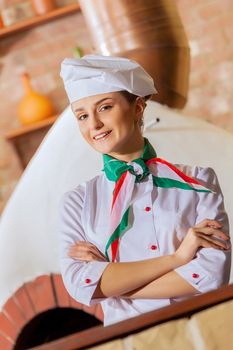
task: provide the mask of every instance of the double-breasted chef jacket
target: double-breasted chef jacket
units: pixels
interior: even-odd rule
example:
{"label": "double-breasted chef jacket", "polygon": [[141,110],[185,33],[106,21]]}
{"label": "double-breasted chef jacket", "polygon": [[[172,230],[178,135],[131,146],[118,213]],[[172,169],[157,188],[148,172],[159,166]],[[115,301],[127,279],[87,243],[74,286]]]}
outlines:
{"label": "double-breasted chef jacket", "polygon": [[[185,190],[177,188],[162,188],[153,186],[152,173],[139,183],[135,183],[131,207],[129,215],[130,227],[122,236],[120,242],[117,261],[122,262],[138,261],[166,255],[174,253],[187,233],[188,229],[205,219],[215,219],[223,225],[222,231],[229,234],[229,222],[224,206],[223,195],[221,191],[215,171],[211,168],[178,164],[174,165],[188,175],[196,179],[202,184],[215,192],[197,192],[193,190]],[[64,283],[71,296],[76,300],[88,306],[101,302],[104,314],[104,326],[160,308],[183,299],[184,298],[168,299],[124,299],[120,297],[114,297],[99,299],[93,299],[93,294],[104,270],[109,263],[96,261],[84,262],[68,256],[69,247],[79,241],[87,241],[93,244],[104,254],[106,244],[109,238],[109,223],[112,197],[115,183],[107,179],[105,173],[103,173],[65,193],[60,201],[59,219],[61,266],[61,271]],[[231,261],[231,250],[224,251],[212,248],[202,248],[197,253],[194,259],[188,263],[175,269],[176,272],[201,293],[209,291],[228,283],[229,279]]]}

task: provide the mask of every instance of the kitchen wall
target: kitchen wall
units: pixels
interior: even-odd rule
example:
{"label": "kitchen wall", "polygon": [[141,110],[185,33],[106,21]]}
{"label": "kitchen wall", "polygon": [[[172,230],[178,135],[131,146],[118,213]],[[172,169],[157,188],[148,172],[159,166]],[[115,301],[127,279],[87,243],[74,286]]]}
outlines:
{"label": "kitchen wall", "polygon": [[[2,211],[22,172],[21,166],[11,144],[5,140],[4,134],[20,125],[17,119],[17,105],[23,94],[20,78],[20,73],[25,69],[31,76],[31,80],[34,88],[49,97],[52,101],[58,114],[66,107],[67,101],[59,74],[61,60],[67,56],[72,57],[72,51],[75,46],[79,46],[86,52],[92,52],[92,45],[81,13],[78,12],[18,34],[13,35],[5,39],[0,39],[0,184],[0,212]],[[181,113],[202,118],[223,128],[233,132],[233,119],[231,111],[233,104],[233,43],[231,39],[233,32],[233,0],[175,0],[185,27],[190,43],[192,56],[191,61],[190,87],[188,103]],[[69,0],[59,0],[60,5],[66,2],[72,2]]]}
{"label": "kitchen wall", "polygon": [[192,55],[191,60],[191,66],[189,100],[183,112],[191,116],[202,118],[227,130],[233,132],[233,116],[232,112],[233,106],[233,45],[232,37],[233,33],[233,0],[175,0],[190,42],[191,51]]}
{"label": "kitchen wall", "polygon": [[60,112],[67,106],[68,102],[62,87],[62,82],[59,76],[61,62],[65,57],[73,57],[73,48],[77,46],[81,47],[86,53],[92,50],[90,41],[83,18],[80,12],[77,13],[63,17],[24,32],[13,35],[5,39],[0,39],[0,146],[0,213],[4,207],[6,202],[13,190],[22,172],[22,168],[11,144],[5,140],[4,135],[8,131],[18,127],[20,124],[17,118],[17,109],[18,103],[23,94],[23,89],[21,84],[20,73],[25,70],[30,74],[33,87],[38,91],[48,96],[52,100],[56,112]]}

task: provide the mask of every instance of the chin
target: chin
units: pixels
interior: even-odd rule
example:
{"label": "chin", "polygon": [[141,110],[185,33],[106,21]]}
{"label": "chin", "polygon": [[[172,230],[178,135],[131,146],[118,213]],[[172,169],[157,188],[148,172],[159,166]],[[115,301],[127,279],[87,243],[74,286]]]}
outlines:
{"label": "chin", "polygon": [[114,151],[113,150],[111,147],[104,146],[100,147],[102,146],[97,146],[93,147],[96,151],[102,154],[109,154]]}
{"label": "chin", "polygon": [[105,141],[89,142],[89,143],[92,147],[94,149],[98,152],[103,154],[107,154],[114,151],[115,145],[113,145],[113,142],[109,140],[103,140]]}

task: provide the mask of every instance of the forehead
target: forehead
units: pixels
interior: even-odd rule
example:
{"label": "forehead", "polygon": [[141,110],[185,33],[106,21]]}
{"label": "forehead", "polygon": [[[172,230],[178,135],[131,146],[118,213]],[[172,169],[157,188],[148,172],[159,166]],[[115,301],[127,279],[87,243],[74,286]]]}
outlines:
{"label": "forehead", "polygon": [[106,100],[111,99],[115,101],[120,100],[121,100],[122,95],[118,92],[112,92],[110,93],[98,94],[93,96],[89,96],[78,100],[73,102],[71,105],[71,106],[74,111],[77,110],[84,109],[93,106],[97,105],[102,102]]}

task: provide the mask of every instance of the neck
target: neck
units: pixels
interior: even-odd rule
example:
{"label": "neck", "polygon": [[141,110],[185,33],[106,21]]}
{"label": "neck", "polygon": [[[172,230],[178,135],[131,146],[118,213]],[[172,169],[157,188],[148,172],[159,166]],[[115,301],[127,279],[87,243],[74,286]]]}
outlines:
{"label": "neck", "polygon": [[144,148],[144,138],[142,137],[137,143],[136,145],[129,145],[125,151],[126,152],[116,153],[112,152],[114,153],[109,154],[110,156],[121,161],[128,162],[129,162],[140,157],[142,155]]}

